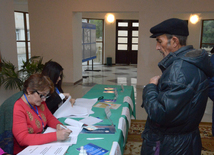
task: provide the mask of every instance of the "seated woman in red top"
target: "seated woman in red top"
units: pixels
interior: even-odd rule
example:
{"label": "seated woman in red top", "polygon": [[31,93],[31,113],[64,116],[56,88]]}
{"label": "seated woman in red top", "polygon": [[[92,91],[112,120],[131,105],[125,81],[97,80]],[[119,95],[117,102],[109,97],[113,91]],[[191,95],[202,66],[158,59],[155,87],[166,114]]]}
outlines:
{"label": "seated woman in red top", "polygon": [[[54,86],[50,78],[41,74],[33,74],[25,81],[23,91],[24,93],[22,97],[15,102],[13,113],[13,126],[12,130],[14,137],[14,155],[21,151],[27,146],[32,145],[38,145],[47,143],[59,140],[66,140],[71,132],[69,129],[64,129],[60,127],[61,123],[54,117],[47,107],[45,102],[46,98],[48,98],[50,94],[54,92]],[[43,134],[42,133],[44,130],[45,126],[49,126],[58,130],[55,132]]]}

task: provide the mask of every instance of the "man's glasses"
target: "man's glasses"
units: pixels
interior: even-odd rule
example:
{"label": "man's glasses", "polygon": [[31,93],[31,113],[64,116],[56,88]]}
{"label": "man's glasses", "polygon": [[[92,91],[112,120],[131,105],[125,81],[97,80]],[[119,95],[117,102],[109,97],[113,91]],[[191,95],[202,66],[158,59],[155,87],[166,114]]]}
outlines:
{"label": "man's glasses", "polygon": [[47,95],[45,96],[41,94],[37,91],[35,91],[40,97],[42,99],[46,99],[50,97],[50,95]]}

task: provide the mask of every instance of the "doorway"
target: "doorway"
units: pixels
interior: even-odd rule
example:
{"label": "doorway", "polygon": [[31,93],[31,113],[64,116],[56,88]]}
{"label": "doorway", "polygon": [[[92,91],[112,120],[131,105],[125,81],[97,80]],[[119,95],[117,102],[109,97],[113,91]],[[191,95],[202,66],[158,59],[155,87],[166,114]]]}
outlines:
{"label": "doorway", "polygon": [[116,20],[116,64],[137,64],[138,46],[138,30],[139,24],[138,20]]}

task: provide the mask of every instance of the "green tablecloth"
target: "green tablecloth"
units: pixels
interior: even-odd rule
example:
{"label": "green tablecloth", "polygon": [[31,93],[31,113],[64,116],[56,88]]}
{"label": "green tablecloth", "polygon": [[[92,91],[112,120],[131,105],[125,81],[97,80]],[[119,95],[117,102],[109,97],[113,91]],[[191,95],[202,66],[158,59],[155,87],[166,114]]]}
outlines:
{"label": "green tablecloth", "polygon": [[[114,99],[115,95],[114,93],[103,93],[105,87],[117,88],[118,94],[118,95],[117,99],[115,103],[117,104],[121,104],[121,105],[117,110],[111,109],[111,114],[110,118],[115,126],[116,130],[115,134],[82,134],[80,133],[78,137],[77,144],[70,146],[68,150],[67,151],[66,155],[78,155],[79,151],[76,149],[89,143],[92,143],[101,147],[108,150],[110,151],[106,154],[109,154],[112,146],[112,144],[115,140],[119,143],[121,150],[122,155],[123,153],[124,148],[126,140],[127,139],[124,140],[122,132],[119,128],[118,130],[118,125],[120,117],[121,117],[125,118],[127,126],[126,133],[126,139],[127,137],[129,125],[128,127],[128,121],[126,118],[126,116],[122,115],[121,114],[123,107],[129,107],[130,111],[130,115],[136,116],[135,111],[135,103],[134,90],[132,86],[124,86],[124,90],[125,91],[121,92],[122,89],[121,86],[117,85],[98,85],[100,84],[96,85],[82,97],[90,99],[94,98],[98,98],[102,96],[106,99]],[[105,111],[104,108],[100,108],[94,107],[92,109],[95,113],[89,116],[91,116],[98,117],[104,121],[98,124],[107,124],[111,125],[111,123],[106,117]],[[131,108],[131,107],[127,102],[123,102],[125,96],[129,96],[132,99],[133,103],[133,112]],[[101,137],[105,139],[97,140],[88,140],[85,138],[93,138],[96,137]],[[65,119],[65,118],[61,118],[59,119],[63,124]]]}

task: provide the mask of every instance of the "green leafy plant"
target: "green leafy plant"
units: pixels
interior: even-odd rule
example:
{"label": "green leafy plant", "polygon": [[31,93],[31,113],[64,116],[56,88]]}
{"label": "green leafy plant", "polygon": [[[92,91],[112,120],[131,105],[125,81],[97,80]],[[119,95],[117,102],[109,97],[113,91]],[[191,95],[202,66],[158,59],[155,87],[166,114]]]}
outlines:
{"label": "green leafy plant", "polygon": [[42,60],[43,58],[39,56],[36,56],[32,57],[28,60],[26,62],[22,61],[23,65],[20,67],[23,67],[19,70],[17,70],[17,69],[14,64],[13,64],[9,61],[2,59],[0,65],[1,70],[0,71],[0,86],[4,86],[5,89],[17,89],[22,90],[24,82],[29,76],[35,73],[41,73],[42,70],[44,66],[44,64],[42,64]]}

